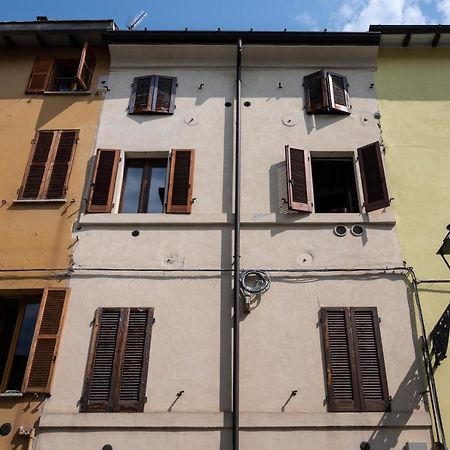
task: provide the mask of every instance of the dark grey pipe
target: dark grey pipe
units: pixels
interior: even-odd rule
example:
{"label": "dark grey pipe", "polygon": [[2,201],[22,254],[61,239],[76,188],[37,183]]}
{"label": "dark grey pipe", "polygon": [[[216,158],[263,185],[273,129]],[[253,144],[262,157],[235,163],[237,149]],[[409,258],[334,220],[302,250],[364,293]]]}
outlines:
{"label": "dark grey pipe", "polygon": [[233,415],[232,434],[233,450],[239,450],[239,374],[240,352],[240,340],[239,336],[240,326],[240,230],[240,199],[241,165],[241,131],[240,127],[241,117],[241,69],[242,41],[239,37],[237,44],[236,77],[236,113],[235,136],[235,179],[234,206],[235,210],[234,217],[234,255],[233,259],[234,265],[234,304],[233,351],[233,368],[232,405]]}

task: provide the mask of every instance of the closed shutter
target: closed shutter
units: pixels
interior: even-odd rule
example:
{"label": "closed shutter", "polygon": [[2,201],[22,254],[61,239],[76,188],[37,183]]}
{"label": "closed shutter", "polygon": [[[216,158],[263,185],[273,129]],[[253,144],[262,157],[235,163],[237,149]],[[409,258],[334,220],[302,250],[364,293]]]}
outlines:
{"label": "closed shutter", "polygon": [[363,190],[365,211],[369,212],[386,207],[390,205],[390,201],[387,188],[380,147],[378,141],[357,149]]}
{"label": "closed shutter", "polygon": [[82,89],[88,90],[89,88],[93,73],[95,64],[95,57],[89,46],[87,42],[85,42],[83,48],[80,59],[79,65],[77,70],[76,79]]}
{"label": "closed shutter", "polygon": [[28,85],[26,89],[26,93],[42,93],[47,90],[53,72],[54,62],[55,62],[54,58],[40,58],[36,58],[34,66],[31,73],[30,78]]}
{"label": "closed shutter", "polygon": [[306,112],[309,114],[314,114],[328,111],[329,101],[328,102],[327,82],[325,72],[326,71],[322,70],[304,77],[305,103]]}
{"label": "closed shutter", "polygon": [[335,112],[339,112],[350,113],[350,108],[348,92],[348,83],[346,77],[332,72],[328,72],[328,81],[330,97],[330,108]]}
{"label": "closed shutter", "polygon": [[47,288],[44,292],[37,321],[22,388],[23,392],[50,393],[50,386],[54,369],[54,365],[60,340],[66,307],[68,299],[68,289],[55,289]]}
{"label": "closed shutter", "polygon": [[113,203],[113,197],[115,185],[118,166],[120,158],[120,150],[113,150],[99,149],[97,153],[94,171],[93,181],[91,187],[87,208],[87,212],[92,213],[107,213],[111,212]]}
{"label": "closed shutter", "polygon": [[171,77],[156,76],[155,87],[155,91],[153,97],[153,101],[152,110],[157,113],[173,114],[175,106],[176,86],[177,82],[177,78]]}
{"label": "closed shutter", "polygon": [[361,392],[361,409],[364,411],[386,411],[389,405],[388,391],[379,326],[379,322],[376,308],[359,308],[350,308],[355,346],[355,353],[358,370],[360,388]]}
{"label": "closed shutter", "polygon": [[193,179],[195,150],[178,150],[172,150],[170,165],[169,181],[167,202],[166,213],[190,213],[192,204]]}
{"label": "closed shutter", "polygon": [[328,410],[332,412],[349,411],[357,411],[361,408],[357,379],[352,331],[350,324],[350,316],[348,308],[322,308],[321,317],[327,376]]}
{"label": "closed shutter", "polygon": [[146,76],[144,77],[135,77],[133,81],[131,97],[130,98],[128,110],[129,114],[141,114],[151,112],[152,108],[152,101],[155,82],[155,76]]}
{"label": "closed shutter", "polygon": [[53,162],[49,169],[48,184],[45,195],[47,199],[60,199],[64,198],[66,193],[70,171],[74,156],[78,135],[78,130],[73,130],[71,131],[61,131],[57,132],[58,139],[57,141]]}
{"label": "closed shutter", "polygon": [[307,212],[312,212],[312,201],[310,189],[311,177],[311,172],[309,152],[305,150],[297,149],[287,146],[285,148],[287,180],[288,207],[292,210]]}

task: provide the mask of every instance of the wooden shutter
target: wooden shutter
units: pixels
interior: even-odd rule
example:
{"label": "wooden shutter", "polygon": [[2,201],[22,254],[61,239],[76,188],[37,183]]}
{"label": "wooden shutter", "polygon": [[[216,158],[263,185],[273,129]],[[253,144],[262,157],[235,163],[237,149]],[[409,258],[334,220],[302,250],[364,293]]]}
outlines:
{"label": "wooden shutter", "polygon": [[170,165],[168,191],[166,211],[168,213],[190,213],[192,204],[193,179],[194,169],[194,162],[195,150],[184,150],[178,149],[172,151]]}
{"label": "wooden shutter", "polygon": [[131,97],[130,98],[128,110],[129,114],[142,114],[151,112],[152,108],[152,104],[153,94],[155,83],[155,76],[146,76],[142,77],[135,77],[133,81]]}
{"label": "wooden shutter", "polygon": [[387,188],[380,147],[378,141],[362,147],[358,148],[358,156],[363,190],[365,211],[369,212],[386,207],[390,205],[390,201]]}
{"label": "wooden shutter", "polygon": [[153,308],[99,308],[97,311],[91,341],[81,403],[81,412],[106,412],[129,411],[142,412],[144,407],[151,336],[151,330],[153,322]]}
{"label": "wooden shutter", "polygon": [[50,393],[50,387],[59,344],[68,300],[68,289],[60,288],[48,288],[44,290],[29,356],[22,387],[23,392],[44,393]]}
{"label": "wooden shutter", "polygon": [[353,334],[355,345],[355,354],[358,371],[361,399],[361,411],[386,411],[389,405],[387,381],[384,362],[377,310],[374,306],[365,308],[359,307],[357,308],[350,308]]}
{"label": "wooden shutter", "polygon": [[327,111],[329,106],[326,75],[324,69],[311,74],[304,77],[305,102],[306,112],[309,114],[313,114]]}
{"label": "wooden shutter", "polygon": [[77,70],[76,79],[82,89],[88,90],[92,77],[94,69],[95,63],[95,57],[89,46],[87,42],[85,42],[83,48],[80,59],[79,65]]}
{"label": "wooden shutter", "polygon": [[50,81],[53,71],[55,59],[53,58],[42,58],[38,57],[35,61],[26,90],[26,93],[42,93],[48,89],[48,85]]}
{"label": "wooden shutter", "polygon": [[92,213],[107,213],[111,212],[113,203],[113,198],[118,166],[120,159],[120,150],[114,149],[115,150],[99,149],[97,152],[93,180],[88,201],[87,212]]}
{"label": "wooden shutter", "polygon": [[321,313],[321,322],[323,333],[327,379],[328,410],[332,412],[357,411],[361,409],[359,389],[355,362],[355,353],[350,320],[350,314],[348,308],[322,308]]}
{"label": "wooden shutter", "polygon": [[350,108],[348,90],[348,83],[346,77],[332,72],[328,72],[328,82],[330,97],[330,108],[336,112],[350,113]]}
{"label": "wooden shutter", "polygon": [[176,77],[155,76],[155,88],[153,96],[152,107],[152,111],[156,113],[169,114],[173,114],[175,107],[175,102],[177,79]]}
{"label": "wooden shutter", "polygon": [[287,185],[288,205],[289,209],[306,212],[312,212],[311,181],[311,172],[309,152],[305,150],[297,149],[287,146],[285,148],[287,178]]}
{"label": "wooden shutter", "polygon": [[76,146],[78,139],[79,130],[72,130],[68,131],[57,131],[57,140],[55,143],[55,149],[48,173],[48,177],[47,184],[44,195],[47,199],[60,199],[64,198],[67,190],[69,176],[74,156]]}

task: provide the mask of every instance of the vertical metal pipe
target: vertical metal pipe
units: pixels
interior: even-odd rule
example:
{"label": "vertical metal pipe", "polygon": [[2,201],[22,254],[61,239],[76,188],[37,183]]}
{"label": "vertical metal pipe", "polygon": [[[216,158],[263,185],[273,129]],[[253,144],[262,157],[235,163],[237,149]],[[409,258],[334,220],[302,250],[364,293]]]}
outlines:
{"label": "vertical metal pipe", "polygon": [[233,258],[234,266],[234,304],[233,315],[234,319],[233,336],[233,368],[232,405],[233,415],[232,434],[233,450],[239,450],[239,374],[240,352],[240,339],[239,335],[240,327],[240,293],[239,289],[240,277],[240,205],[241,163],[241,131],[240,127],[241,117],[241,69],[242,41],[239,37],[237,44],[236,77],[236,112],[235,135],[235,161],[234,218],[234,254]]}

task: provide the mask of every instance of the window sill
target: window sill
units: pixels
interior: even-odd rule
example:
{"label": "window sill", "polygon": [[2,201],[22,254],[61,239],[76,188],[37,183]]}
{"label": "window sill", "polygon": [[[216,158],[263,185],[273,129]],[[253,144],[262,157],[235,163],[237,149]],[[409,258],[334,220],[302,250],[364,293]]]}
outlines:
{"label": "window sill", "polygon": [[5,393],[0,393],[0,398],[19,398],[23,397],[23,393],[21,392],[3,392]]}
{"label": "window sill", "polygon": [[52,95],[57,96],[61,95],[66,96],[74,95],[77,96],[86,96],[91,95],[91,92],[89,91],[44,91],[43,95]]}
{"label": "window sill", "polygon": [[67,203],[67,199],[17,199],[13,201],[13,204],[36,204],[34,203],[41,204],[60,204]]}

